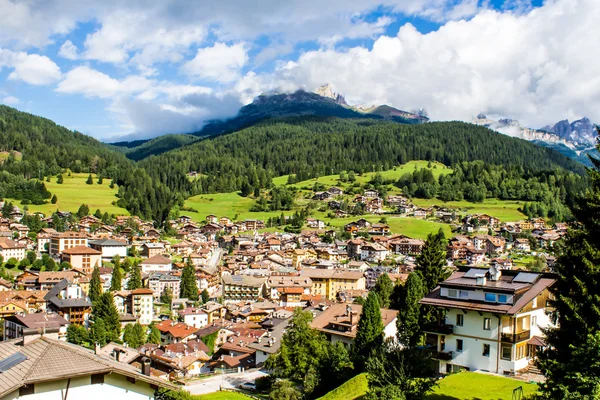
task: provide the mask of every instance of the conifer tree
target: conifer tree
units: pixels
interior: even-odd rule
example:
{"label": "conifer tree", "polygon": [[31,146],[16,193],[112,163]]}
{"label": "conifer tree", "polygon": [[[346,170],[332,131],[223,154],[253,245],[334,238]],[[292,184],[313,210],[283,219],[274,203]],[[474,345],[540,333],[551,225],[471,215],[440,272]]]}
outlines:
{"label": "conifer tree", "polygon": [[98,319],[103,320],[106,332],[106,337],[108,341],[117,340],[120,336],[121,326],[118,311],[114,302],[113,296],[111,292],[105,292],[100,295],[93,308],[92,313],[92,317],[95,324]]}
{"label": "conifer tree", "polygon": [[93,268],[92,276],[90,282],[88,295],[92,303],[96,302],[100,296],[102,292],[102,288],[99,269],[97,265]]}
{"label": "conifer tree", "polygon": [[397,319],[397,334],[398,342],[404,346],[410,348],[416,346],[419,342],[422,335],[420,324],[420,311],[421,307],[419,302],[426,293],[426,291],[419,273],[413,272],[409,276],[404,286],[401,297],[399,306],[398,307],[399,311]]}
{"label": "conifer tree", "polygon": [[113,291],[118,291],[122,289],[122,273],[120,267],[120,263],[118,262],[114,264],[111,279],[111,283],[110,290]]}
{"label": "conifer tree", "polygon": [[56,204],[58,200],[57,201],[57,197],[56,194],[54,194],[51,199],[51,204]]}
{"label": "conifer tree", "polygon": [[204,289],[201,293],[201,299],[203,304],[207,303],[210,299],[210,296],[207,289]]}
{"label": "conifer tree", "polygon": [[93,179],[91,174],[90,173],[86,181],[86,184],[91,185],[93,184]]}
{"label": "conifer tree", "polygon": [[198,290],[196,278],[195,268],[192,264],[188,262],[182,273],[180,288],[180,298],[186,298],[193,301],[197,301],[199,297],[198,294]]}
{"label": "conifer tree", "polygon": [[446,266],[447,252],[446,248],[447,244],[443,230],[440,228],[439,232],[435,234],[430,233],[427,237],[421,253],[416,259],[417,270],[421,273],[424,285],[428,291],[432,291],[438,284],[438,283],[446,278],[447,274],[445,267]]}
{"label": "conifer tree", "polygon": [[142,287],[141,273],[139,265],[137,265],[137,263],[131,268],[131,272],[127,284],[127,289],[130,290],[134,290]]}
{"label": "conifer tree", "polygon": [[547,348],[539,354],[539,367],[546,377],[545,382],[540,385],[541,397],[545,399],[595,399],[600,397],[600,205],[600,161],[592,158],[593,168],[588,169],[590,186],[587,192],[576,201],[572,211],[578,222],[567,234],[566,240],[555,265],[555,269],[558,274],[558,281],[550,288],[555,298],[549,302],[554,310],[552,314],[559,326],[545,329]]}
{"label": "conifer tree", "polygon": [[55,183],[59,184],[62,184],[64,180],[62,174],[59,174],[57,178],[57,182]]}
{"label": "conifer tree", "polygon": [[378,295],[381,308],[389,308],[390,306],[391,296],[394,289],[394,284],[389,277],[388,273],[384,273],[379,276],[373,289],[374,292]]}
{"label": "conifer tree", "polygon": [[363,306],[357,328],[356,336],[352,352],[356,368],[361,371],[366,361],[371,353],[379,347],[383,342],[383,332],[384,328],[382,320],[381,311],[378,296],[375,292],[370,292]]}
{"label": "conifer tree", "polygon": [[90,329],[90,333],[89,337],[92,342],[101,346],[106,345],[107,341],[107,333],[105,324],[102,318],[97,318],[94,322]]}

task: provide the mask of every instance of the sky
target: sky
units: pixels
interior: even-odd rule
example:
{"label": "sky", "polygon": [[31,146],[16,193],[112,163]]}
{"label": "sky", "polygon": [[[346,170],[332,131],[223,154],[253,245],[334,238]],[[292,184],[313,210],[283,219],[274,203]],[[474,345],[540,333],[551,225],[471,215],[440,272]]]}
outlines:
{"label": "sky", "polygon": [[270,90],[292,91],[300,88],[311,91],[328,82],[336,92],[344,94],[349,104],[365,105],[388,104],[404,110],[425,109],[432,120],[470,120],[480,112],[493,117],[513,118],[536,129],[563,119],[575,120],[584,116],[600,123],[600,59],[597,55],[600,33],[600,8],[598,0],[259,0],[168,0],[0,0],[0,103],[54,120],[59,124],[105,141],[127,140],[198,131],[207,120],[230,117],[259,94]]}

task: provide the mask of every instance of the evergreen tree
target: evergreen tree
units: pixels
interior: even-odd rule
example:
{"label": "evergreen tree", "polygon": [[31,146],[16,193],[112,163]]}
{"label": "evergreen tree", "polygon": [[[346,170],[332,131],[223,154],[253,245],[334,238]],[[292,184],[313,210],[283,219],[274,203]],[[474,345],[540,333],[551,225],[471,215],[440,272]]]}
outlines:
{"label": "evergreen tree", "polygon": [[106,345],[108,338],[106,326],[102,318],[96,318],[90,329],[89,339],[93,343],[102,346]]}
{"label": "evergreen tree", "polygon": [[164,304],[168,304],[170,308],[172,302],[173,296],[172,289],[168,287],[165,287],[165,288],[161,294],[160,298],[160,302]]}
{"label": "evergreen tree", "polygon": [[355,365],[358,370],[362,370],[366,361],[371,353],[379,347],[383,341],[383,332],[384,328],[382,320],[381,311],[378,296],[375,292],[370,292],[363,306],[357,328],[357,332],[352,351]]}
{"label": "evergreen tree", "polygon": [[302,400],[303,396],[301,392],[295,388],[293,382],[287,379],[280,379],[274,383],[269,395],[269,400]]}
{"label": "evergreen tree", "polygon": [[102,211],[101,213],[100,209],[97,209],[94,214],[94,218],[95,217],[99,219],[103,218],[102,217]]}
{"label": "evergreen tree", "polygon": [[152,325],[150,327],[150,332],[147,339],[147,343],[158,344],[162,343],[161,342],[160,336],[160,332],[156,326]]}
{"label": "evergreen tree", "polygon": [[84,204],[81,204],[77,212],[77,216],[78,218],[82,218],[88,215],[90,211],[88,206]]}
{"label": "evergreen tree", "polygon": [[122,275],[121,271],[120,266],[119,264],[115,264],[113,268],[113,270],[111,278],[111,282],[110,291],[118,291],[122,289]]}
{"label": "evergreen tree", "polygon": [[89,286],[89,291],[88,295],[92,303],[95,303],[99,298],[102,292],[102,286],[99,269],[97,265],[93,269],[92,275]]}
{"label": "evergreen tree", "polygon": [[86,330],[83,326],[76,324],[69,324],[67,331],[67,341],[77,345],[81,345],[89,340],[88,332]]}
{"label": "evergreen tree", "polygon": [[589,169],[590,186],[586,193],[576,201],[572,211],[578,222],[568,234],[554,268],[558,274],[558,280],[551,288],[554,298],[550,302],[554,310],[552,314],[559,326],[545,329],[547,348],[539,354],[539,367],[546,377],[545,382],[540,385],[541,397],[547,399],[596,399],[600,397],[600,296],[600,217],[600,161],[592,158],[594,167]]}
{"label": "evergreen tree", "polygon": [[57,201],[57,196],[54,194],[51,199],[51,204],[56,204],[58,200]]}
{"label": "evergreen tree", "polygon": [[381,308],[390,308],[391,297],[394,287],[394,285],[387,273],[383,273],[383,274],[379,276],[373,289],[374,292],[378,295]]}
{"label": "evergreen tree", "polygon": [[182,274],[180,286],[180,298],[186,298],[192,301],[197,301],[199,296],[198,295],[198,290],[196,277],[195,268],[191,263],[187,263],[186,267],[184,267]]}
{"label": "evergreen tree", "polygon": [[100,295],[93,308],[92,316],[95,323],[100,318],[103,322],[105,327],[107,340],[109,341],[116,340],[120,337],[120,321],[118,312],[115,305],[113,296],[111,292],[105,292]]}
{"label": "evergreen tree", "polygon": [[203,304],[205,304],[210,300],[210,296],[207,289],[204,289],[201,293],[201,299]]}
{"label": "evergreen tree", "polygon": [[[57,182],[55,183],[60,184],[62,184],[64,180],[63,181],[63,177],[62,174],[59,174],[57,178]],[[55,204],[54,202],[53,204]]]}
{"label": "evergreen tree", "polygon": [[438,284],[438,283],[446,278],[447,274],[446,270],[447,246],[443,230],[440,228],[439,232],[435,234],[430,233],[427,237],[421,252],[416,259],[416,270],[421,273],[424,285],[428,292],[432,291]]}
{"label": "evergreen tree", "polygon": [[139,265],[138,266],[137,264],[132,267],[128,282],[127,283],[127,289],[130,290],[136,290],[134,289],[142,288],[141,271]]}
{"label": "evergreen tree", "polygon": [[146,335],[144,327],[138,322],[134,324],[129,324],[125,326],[123,333],[123,340],[131,347],[136,349],[140,347],[146,343]]}
{"label": "evergreen tree", "polygon": [[420,306],[419,302],[426,293],[422,280],[419,273],[411,273],[406,281],[398,309],[399,311],[397,318],[397,334],[398,342],[405,347],[410,348],[415,347],[419,342],[422,336],[420,324]]}
{"label": "evergreen tree", "polygon": [[103,179],[101,175],[98,177],[97,183],[99,184],[103,184]]}
{"label": "evergreen tree", "polygon": [[93,184],[93,179],[91,174],[90,173],[86,181],[86,184],[91,185]]}

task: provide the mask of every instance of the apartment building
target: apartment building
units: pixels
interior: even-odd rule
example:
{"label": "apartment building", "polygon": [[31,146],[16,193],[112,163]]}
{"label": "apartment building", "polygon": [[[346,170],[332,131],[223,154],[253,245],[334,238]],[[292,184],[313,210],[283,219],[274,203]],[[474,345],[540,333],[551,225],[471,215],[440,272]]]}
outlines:
{"label": "apartment building", "polygon": [[312,282],[311,294],[316,295],[320,295],[329,300],[335,300],[339,291],[356,290],[366,290],[366,280],[363,272],[343,269],[325,269],[305,268],[301,273],[300,277],[310,278]]}
{"label": "apartment building", "polygon": [[88,238],[85,232],[79,232],[70,231],[66,232],[59,233],[51,237],[50,238],[49,254],[54,255],[60,255],[64,250],[72,248],[79,246],[88,246]]}

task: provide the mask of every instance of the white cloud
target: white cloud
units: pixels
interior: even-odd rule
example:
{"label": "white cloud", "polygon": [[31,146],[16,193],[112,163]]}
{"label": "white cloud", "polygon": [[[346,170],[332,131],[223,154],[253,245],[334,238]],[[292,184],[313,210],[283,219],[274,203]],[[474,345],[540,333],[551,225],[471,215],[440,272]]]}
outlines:
{"label": "white cloud", "polygon": [[63,80],[57,86],[56,91],[62,93],[77,94],[81,94],[87,97],[108,98],[116,95],[120,89],[120,82],[101,72],[90,68],[86,66],[78,66],[66,73]]}
{"label": "white cloud", "polygon": [[2,103],[8,105],[12,106],[13,105],[17,105],[21,103],[21,102],[17,97],[11,96],[7,96],[2,99]]}
{"label": "white cloud", "polygon": [[248,60],[248,56],[244,44],[240,43],[229,46],[223,43],[215,43],[215,46],[198,49],[195,58],[185,63],[182,68],[183,72],[190,76],[225,83],[235,81],[239,76],[239,72]]}
{"label": "white cloud", "polygon": [[62,57],[71,60],[76,60],[78,57],[78,50],[76,46],[69,40],[66,40],[60,48],[58,54]]}
{"label": "white cloud", "polygon": [[531,126],[537,127],[565,118],[573,119],[586,115],[600,122],[600,60],[595,56],[597,43],[589,38],[600,37],[600,8],[595,0],[563,0],[549,3],[524,15],[491,11],[483,11],[469,21],[448,22],[438,30],[427,34],[421,34],[410,24],[404,25],[395,37],[379,37],[371,49],[356,47],[346,51],[326,50],[311,51],[301,55],[297,61],[288,63],[272,74],[244,77],[245,92],[256,94],[268,87],[278,87],[285,84],[312,89],[329,81],[352,102],[373,104],[386,103],[407,109],[425,107],[433,118],[441,120],[457,119],[468,120],[481,111],[515,118]]}
{"label": "white cloud", "polygon": [[0,70],[3,66],[13,70],[8,76],[8,80],[20,80],[32,85],[46,85],[54,82],[60,79],[61,73],[60,68],[51,60],[47,57],[36,54],[30,54],[23,52],[15,52],[0,48]]}

